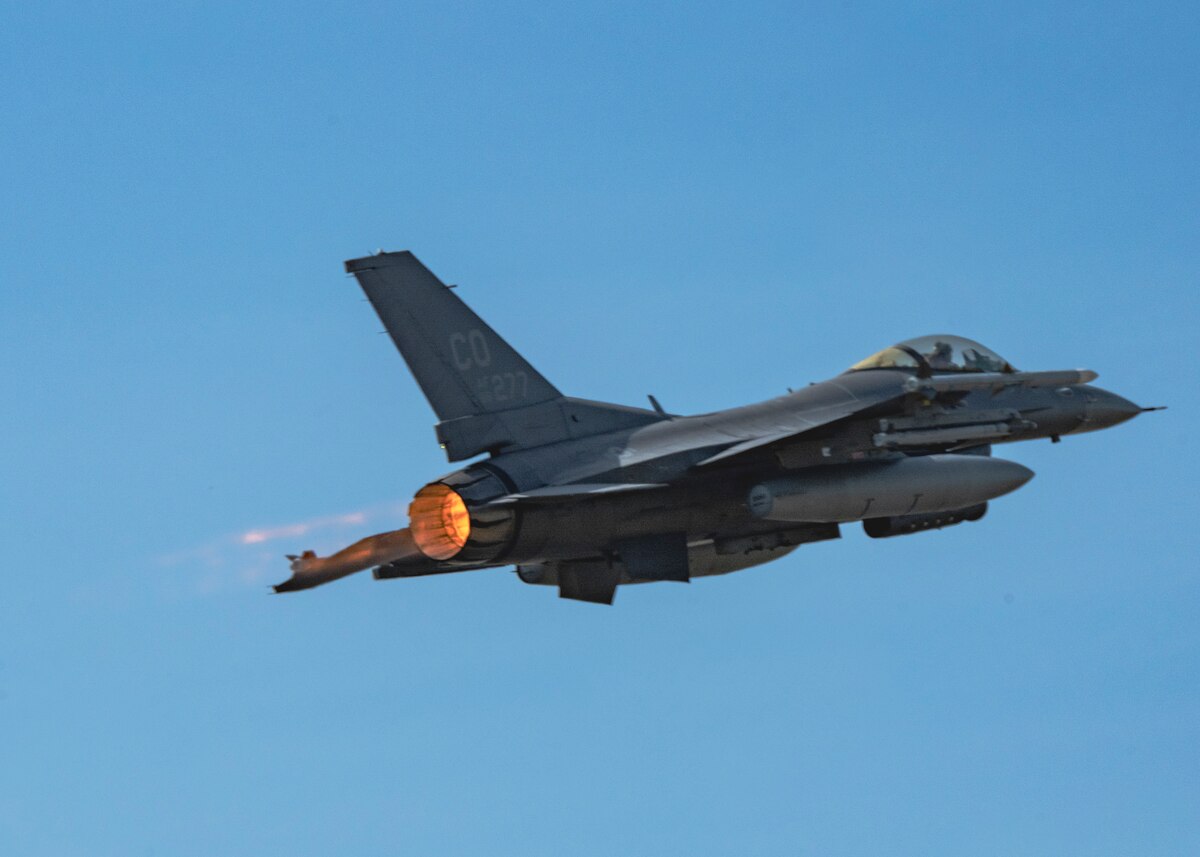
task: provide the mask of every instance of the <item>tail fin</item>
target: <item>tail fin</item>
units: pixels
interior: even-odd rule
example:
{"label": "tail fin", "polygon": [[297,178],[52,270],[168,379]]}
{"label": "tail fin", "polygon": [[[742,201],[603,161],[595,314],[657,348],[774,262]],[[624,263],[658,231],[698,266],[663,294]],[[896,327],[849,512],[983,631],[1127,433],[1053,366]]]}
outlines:
{"label": "tail fin", "polygon": [[444,421],[551,401],[563,395],[467,306],[409,251],[381,254],[345,262],[347,271],[356,277],[439,419]]}
{"label": "tail fin", "polygon": [[356,277],[440,421],[437,427],[439,439],[452,462],[487,451],[532,447],[655,421],[664,417],[643,409],[583,401],[565,397],[409,251],[387,253],[346,261],[345,269]]}

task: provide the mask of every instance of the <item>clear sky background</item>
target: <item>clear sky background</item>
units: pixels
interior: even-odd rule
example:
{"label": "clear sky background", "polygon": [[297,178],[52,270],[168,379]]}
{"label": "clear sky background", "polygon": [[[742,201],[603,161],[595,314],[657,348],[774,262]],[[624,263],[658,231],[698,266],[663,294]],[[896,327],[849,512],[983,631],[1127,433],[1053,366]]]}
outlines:
{"label": "clear sky background", "polygon": [[[708,855],[1200,854],[1200,504],[1197,499],[1200,20],[1195,3],[1063,4],[199,4],[7,3],[0,28],[0,351],[4,573],[0,620],[0,853],[19,855]],[[886,344],[930,331],[979,338],[1023,369],[1095,368],[1104,387],[1166,410],[1104,433],[1000,449],[1039,474],[977,524],[880,542],[847,525],[842,542],[806,546],[779,563],[723,578],[623,589],[613,609],[563,601],[505,570],[382,583],[363,575],[296,596],[268,596],[292,551],[327,550],[402,524],[413,491],[449,469],[433,438],[433,416],[341,261],[379,248],[411,249],[567,394],[638,405],[652,392],[673,412],[701,412],[758,400],[833,374]]]}

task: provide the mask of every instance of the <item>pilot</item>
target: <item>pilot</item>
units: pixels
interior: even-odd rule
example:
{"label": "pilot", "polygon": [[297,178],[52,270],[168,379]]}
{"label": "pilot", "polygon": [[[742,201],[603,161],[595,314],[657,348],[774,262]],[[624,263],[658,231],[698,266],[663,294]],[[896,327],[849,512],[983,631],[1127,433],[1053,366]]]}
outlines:
{"label": "pilot", "polygon": [[935,369],[953,369],[960,368],[953,362],[953,351],[951,345],[943,341],[939,341],[935,343],[931,352],[925,355],[930,368]]}

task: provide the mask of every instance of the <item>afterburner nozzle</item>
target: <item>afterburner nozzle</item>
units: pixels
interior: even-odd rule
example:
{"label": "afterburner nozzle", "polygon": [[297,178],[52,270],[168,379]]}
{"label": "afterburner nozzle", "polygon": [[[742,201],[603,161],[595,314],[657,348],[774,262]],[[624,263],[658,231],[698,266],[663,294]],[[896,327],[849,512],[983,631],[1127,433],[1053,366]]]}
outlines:
{"label": "afterburner nozzle", "polygon": [[328,557],[319,557],[312,551],[305,551],[301,556],[287,555],[291,563],[292,577],[272,588],[277,593],[290,592],[309,588],[333,581],[374,566],[383,565],[420,554],[414,542],[409,527],[400,530],[374,535],[363,539]]}
{"label": "afterburner nozzle", "polygon": [[447,485],[439,482],[426,485],[416,495],[409,508],[411,532],[417,549],[427,557],[437,560],[448,560],[458,555],[466,543],[471,533],[470,514],[461,495]]}

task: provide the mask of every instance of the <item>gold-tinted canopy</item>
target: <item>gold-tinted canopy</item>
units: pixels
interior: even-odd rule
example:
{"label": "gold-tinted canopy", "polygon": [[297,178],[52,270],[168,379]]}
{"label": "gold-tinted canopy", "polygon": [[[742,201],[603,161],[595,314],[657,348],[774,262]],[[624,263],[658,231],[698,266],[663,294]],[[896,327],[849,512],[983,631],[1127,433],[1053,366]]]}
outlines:
{"label": "gold-tinted canopy", "polygon": [[1015,371],[1009,362],[978,342],[958,336],[938,334],[910,339],[884,349],[853,365],[848,371],[859,371],[872,369],[895,368],[918,370],[926,367],[934,373],[959,372],[997,372],[1010,373]]}

